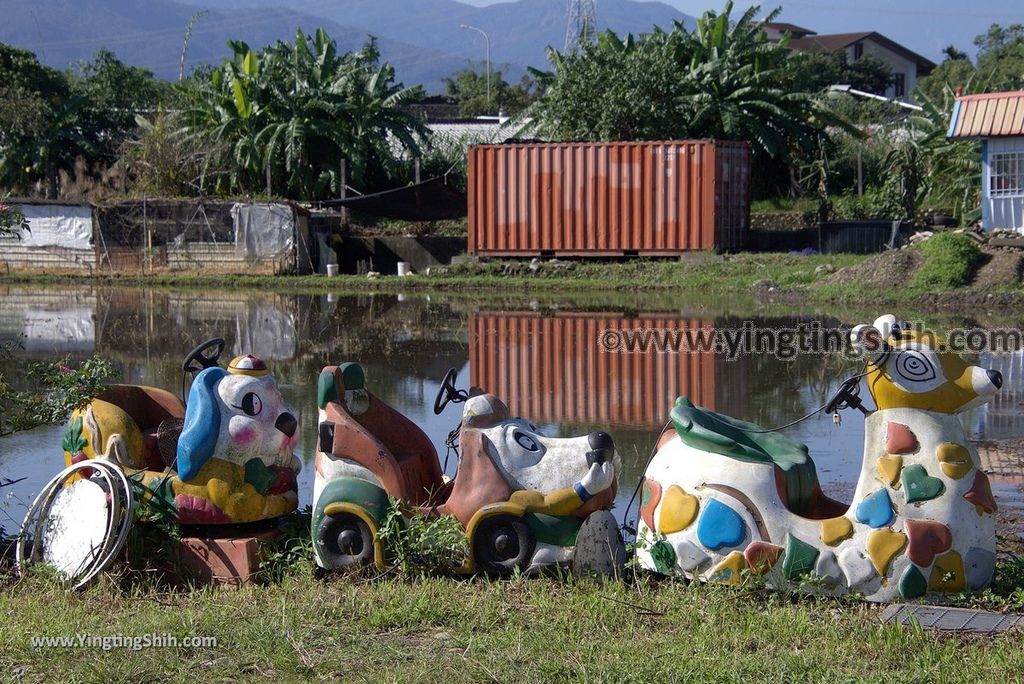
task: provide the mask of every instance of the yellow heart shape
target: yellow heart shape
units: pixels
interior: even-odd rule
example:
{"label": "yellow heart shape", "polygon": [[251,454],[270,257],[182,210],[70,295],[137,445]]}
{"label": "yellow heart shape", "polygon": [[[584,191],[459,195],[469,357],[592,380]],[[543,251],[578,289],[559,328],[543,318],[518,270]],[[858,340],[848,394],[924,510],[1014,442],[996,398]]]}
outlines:
{"label": "yellow heart shape", "polygon": [[891,486],[894,486],[898,480],[903,463],[902,456],[888,454],[878,458],[876,462],[876,468],[882,481]]}
{"label": "yellow heart shape", "polygon": [[884,577],[893,559],[899,554],[906,544],[907,538],[905,534],[887,529],[877,529],[868,534],[866,545],[866,550],[879,576]]}
{"label": "yellow heart shape", "polygon": [[951,551],[940,556],[936,557],[932,569],[929,584],[929,588],[933,591],[952,593],[957,593],[965,590],[965,572],[963,559],[957,551]]}
{"label": "yellow heart shape", "polygon": [[961,445],[947,442],[939,445],[936,450],[936,458],[943,473],[948,477],[955,479],[961,479],[974,469],[974,462],[968,449]]}
{"label": "yellow heart shape", "polygon": [[830,546],[834,546],[852,535],[853,531],[853,526],[851,521],[844,516],[823,520],[819,523],[821,527],[820,538],[822,542]]}
{"label": "yellow heart shape", "polygon": [[699,507],[699,501],[697,497],[687,493],[677,485],[673,485],[668,488],[663,497],[658,524],[658,531],[662,534],[670,534],[684,529],[691,525],[696,518]]}
{"label": "yellow heart shape", "polygon": [[732,551],[718,564],[713,568],[708,575],[708,581],[729,585],[736,585],[740,583],[742,579],[742,572],[746,566],[746,560],[744,554],[739,551]]}

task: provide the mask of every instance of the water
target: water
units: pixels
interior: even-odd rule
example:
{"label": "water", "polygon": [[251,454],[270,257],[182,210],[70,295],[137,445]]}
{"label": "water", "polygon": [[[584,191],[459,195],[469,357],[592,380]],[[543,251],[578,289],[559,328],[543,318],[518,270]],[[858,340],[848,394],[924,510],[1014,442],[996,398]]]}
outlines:
{"label": "water", "polygon": [[[736,312],[730,302],[681,302],[640,295],[573,302],[490,301],[415,295],[313,295],[194,290],[181,291],[80,287],[67,288],[11,287],[0,290],[0,341],[20,340],[25,348],[15,363],[101,355],[121,364],[121,381],[179,390],[181,357],[200,341],[219,335],[228,341],[222,363],[241,353],[253,353],[267,361],[299,416],[302,434],[299,454],[305,465],[299,479],[302,506],[310,501],[316,433],[315,383],[322,366],[357,360],[365,369],[369,388],[424,429],[444,459],[443,439],[459,420],[458,406],[436,417],[431,408],[442,376],[450,366],[459,369],[459,386],[474,384],[505,398],[513,412],[529,418],[548,435],[569,436],[600,429],[612,434],[623,460],[617,508],[621,514],[642,473],[674,397],[684,393],[700,405],[768,427],[789,423],[821,405],[857,365],[834,356],[805,355],[788,362],[763,353],[728,361],[723,354],[613,354],[601,351],[598,339],[603,330],[639,326],[663,328],[739,327],[745,319],[761,327],[781,327],[819,319],[825,326],[854,323],[795,309],[773,317]],[[0,477],[25,480],[1,491],[0,526],[15,530],[36,491],[63,466],[60,426],[50,426],[0,439]],[[839,498],[851,496],[862,458],[863,419],[849,410],[840,426],[821,413],[785,431],[788,436],[808,444],[826,493]],[[1019,355],[984,360],[1008,378],[998,403],[963,416],[970,435],[979,439],[1024,436],[1024,420],[1017,406],[1024,390],[1024,363]],[[1017,484],[994,482],[1000,496],[1019,506],[1021,497]],[[446,471],[454,475],[456,462],[452,457]]]}

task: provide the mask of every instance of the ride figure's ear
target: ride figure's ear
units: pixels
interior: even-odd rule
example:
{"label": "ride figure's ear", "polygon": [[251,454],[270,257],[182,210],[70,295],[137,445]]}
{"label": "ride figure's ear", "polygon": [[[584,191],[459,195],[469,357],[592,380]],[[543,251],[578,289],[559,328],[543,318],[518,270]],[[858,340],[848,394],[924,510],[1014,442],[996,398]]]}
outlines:
{"label": "ride figure's ear", "polygon": [[462,424],[466,427],[483,428],[491,427],[510,417],[508,407],[493,394],[479,394],[466,400],[463,412]]}
{"label": "ride figure's ear", "polygon": [[876,326],[867,324],[862,324],[854,327],[850,333],[850,339],[853,350],[863,357],[869,363],[875,363],[887,352],[888,348],[886,338]]}
{"label": "ride figure's ear", "polygon": [[221,420],[220,409],[216,394],[217,384],[229,373],[218,367],[211,367],[200,372],[195,379],[190,390],[183,428],[177,444],[177,471],[181,481],[187,481],[196,476],[204,464],[213,456],[219,436]]}

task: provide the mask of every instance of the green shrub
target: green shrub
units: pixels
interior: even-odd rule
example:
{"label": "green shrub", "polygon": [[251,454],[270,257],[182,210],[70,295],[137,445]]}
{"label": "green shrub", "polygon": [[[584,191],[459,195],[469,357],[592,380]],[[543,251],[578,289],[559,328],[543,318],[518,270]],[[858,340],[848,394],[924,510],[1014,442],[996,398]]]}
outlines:
{"label": "green shrub", "polygon": [[903,212],[896,198],[883,188],[867,187],[862,197],[854,194],[833,195],[830,199],[832,207],[832,218],[836,220],[856,220],[893,219],[902,217]]}
{"label": "green shrub", "polygon": [[941,289],[951,289],[965,286],[969,283],[982,256],[982,252],[976,243],[967,234],[946,232],[937,234],[922,244],[921,249],[925,257],[924,262],[915,275],[912,284],[922,288]]}

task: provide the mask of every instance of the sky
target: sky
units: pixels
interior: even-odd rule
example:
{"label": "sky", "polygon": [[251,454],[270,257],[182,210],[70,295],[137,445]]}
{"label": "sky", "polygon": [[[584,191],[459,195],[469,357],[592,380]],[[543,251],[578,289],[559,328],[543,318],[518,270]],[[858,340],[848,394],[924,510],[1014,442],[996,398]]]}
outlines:
{"label": "sky", "polygon": [[[943,47],[952,44],[972,55],[976,52],[973,43],[975,36],[986,31],[992,23],[1004,24],[1024,23],[1024,3],[1018,0],[776,0],[772,2],[759,3],[766,11],[781,5],[784,10],[779,20],[799,25],[823,33],[843,33],[863,31],[876,31],[935,61],[940,61]],[[698,16],[708,9],[721,9],[725,0],[661,0],[690,15]],[[482,5],[494,4],[504,0],[461,0],[469,4]],[[744,10],[754,3],[735,0],[737,10]],[[597,0],[597,10],[599,15],[601,0]]]}

